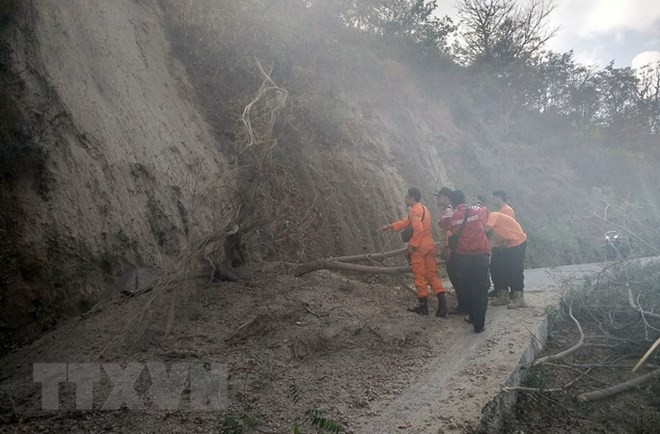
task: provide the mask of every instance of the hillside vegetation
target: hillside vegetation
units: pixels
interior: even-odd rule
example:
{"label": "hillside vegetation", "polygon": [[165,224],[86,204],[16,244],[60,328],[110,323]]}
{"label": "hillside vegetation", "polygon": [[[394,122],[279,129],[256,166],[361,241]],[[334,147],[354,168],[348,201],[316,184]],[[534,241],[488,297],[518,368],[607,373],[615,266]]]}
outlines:
{"label": "hillside vegetation", "polygon": [[[234,142],[244,126],[235,122],[258,86],[255,58],[272,68],[272,78],[290,94],[273,136],[278,142],[269,155],[275,163],[286,161],[292,169],[261,175],[269,179],[289,178],[299,191],[271,191],[263,194],[303,210],[313,206],[322,211],[298,242],[309,243],[314,255],[344,253],[356,244],[330,242],[328,217],[337,212],[341,221],[347,209],[361,209],[349,220],[372,225],[351,230],[349,240],[369,237],[369,229],[395,215],[400,196],[388,198],[388,174],[375,174],[363,167],[382,157],[403,176],[406,184],[420,186],[427,195],[446,181],[473,196],[488,196],[494,188],[508,191],[530,236],[530,267],[596,261],[604,257],[604,233],[614,228],[628,234],[636,254],[651,253],[658,239],[658,201],[652,191],[660,179],[654,168],[660,155],[657,71],[650,67],[640,75],[628,68],[598,68],[578,64],[570,53],[560,54],[544,50],[544,43],[553,33],[545,24],[552,7],[537,1],[525,10],[508,1],[461,2],[463,20],[459,25],[433,16],[435,2],[380,0],[349,2],[283,0],[265,3],[208,1],[164,6],[173,47],[198,90],[198,97],[217,135]],[[475,25],[475,13],[487,4],[493,9],[492,26],[485,30]],[[341,160],[348,155],[357,173],[343,172],[341,163],[327,174],[320,166]],[[328,207],[313,201],[322,185],[332,185],[333,193],[323,192]],[[507,17],[509,24],[496,27],[497,14]],[[447,41],[459,35],[464,43],[450,47]],[[282,219],[268,219],[271,226]]]}

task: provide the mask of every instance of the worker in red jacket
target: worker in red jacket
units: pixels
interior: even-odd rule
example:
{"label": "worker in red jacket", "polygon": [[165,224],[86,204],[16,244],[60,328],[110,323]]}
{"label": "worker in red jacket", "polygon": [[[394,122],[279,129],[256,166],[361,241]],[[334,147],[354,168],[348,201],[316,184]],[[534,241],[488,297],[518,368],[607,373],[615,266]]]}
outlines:
{"label": "worker in red jacket", "polygon": [[[466,309],[462,291],[455,277],[455,266],[449,246],[448,242],[449,238],[452,234],[451,231],[442,230],[443,236],[442,257],[445,262],[446,269],[448,277],[454,289],[457,300],[457,306],[453,309],[449,311],[449,314],[461,315],[465,315],[468,313]],[[453,190],[447,187],[443,187],[435,193],[438,207],[441,209],[441,216],[448,212],[453,212],[453,208],[451,204],[450,197]]]}
{"label": "worker in red jacket", "polygon": [[408,250],[417,294],[418,302],[410,311],[422,315],[428,315],[428,286],[431,286],[438,299],[438,308],[435,316],[446,317],[448,309],[446,301],[445,290],[439,277],[437,268],[436,247],[432,235],[431,213],[421,202],[421,192],[416,188],[410,188],[405,198],[408,209],[408,217],[380,228],[381,231],[392,230],[396,232],[400,232],[408,227],[412,227],[412,235],[408,242]]}
{"label": "worker in red jacket", "polygon": [[454,209],[443,214],[440,225],[443,230],[452,231],[452,237],[457,238],[457,242],[449,243],[453,247],[452,258],[455,263],[455,272],[458,285],[463,291],[468,314],[466,321],[471,322],[475,332],[479,333],[484,330],[486,312],[488,304],[488,290],[490,286],[489,271],[489,264],[490,246],[485,232],[484,225],[487,220],[488,212],[484,206],[466,206],[464,193],[457,189],[449,196]]}

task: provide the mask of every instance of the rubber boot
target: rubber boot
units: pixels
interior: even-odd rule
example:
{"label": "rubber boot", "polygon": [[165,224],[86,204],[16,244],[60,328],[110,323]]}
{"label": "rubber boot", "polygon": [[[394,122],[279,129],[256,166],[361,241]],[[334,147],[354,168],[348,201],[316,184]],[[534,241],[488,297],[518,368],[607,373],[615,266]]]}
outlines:
{"label": "rubber boot", "polygon": [[512,299],[511,303],[506,306],[510,309],[516,309],[523,308],[527,307],[526,303],[524,299],[524,292],[522,291],[514,291],[512,294]]}
{"label": "rubber boot", "polygon": [[504,306],[509,304],[509,297],[508,290],[504,289],[506,290],[502,290],[498,291],[497,298],[494,299],[491,303],[492,306]]}
{"label": "rubber boot", "polygon": [[417,303],[414,307],[407,309],[411,312],[418,313],[416,314],[423,315],[428,315],[428,304],[427,299],[428,298],[424,297],[423,298],[419,298]]}
{"label": "rubber boot", "polygon": [[447,316],[448,312],[447,303],[445,293],[439,293],[437,294],[438,302],[438,308],[435,315],[438,317],[444,318]]}

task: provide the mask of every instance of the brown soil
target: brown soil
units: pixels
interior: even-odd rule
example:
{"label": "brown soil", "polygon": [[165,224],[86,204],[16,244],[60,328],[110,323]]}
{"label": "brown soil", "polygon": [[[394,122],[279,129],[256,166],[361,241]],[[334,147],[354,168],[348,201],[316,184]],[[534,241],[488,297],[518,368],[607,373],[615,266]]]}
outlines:
{"label": "brown soil", "polygon": [[[132,322],[157,291],[129,299],[117,298],[99,306],[99,312],[65,323],[29,346],[15,351],[2,360],[0,408],[4,432],[85,432],[107,430],[122,432],[255,432],[245,427],[243,431],[230,428],[243,414],[260,421],[261,432],[290,432],[295,421],[301,421],[307,409],[319,409],[323,415],[340,423],[348,433],[387,433],[402,429],[408,434],[465,432],[479,425],[483,408],[498,397],[501,386],[511,384],[514,367],[529,356],[530,334],[544,324],[548,307],[557,304],[561,292],[548,284],[550,273],[542,269],[528,271],[528,309],[512,311],[502,307],[489,308],[485,333],[475,334],[459,315],[445,319],[417,316],[405,310],[414,300],[414,294],[396,279],[389,281],[374,278],[362,281],[326,271],[316,272],[297,279],[285,274],[282,264],[258,264],[254,272],[243,270],[244,283],[224,283],[208,285],[206,279],[177,286],[171,336],[164,336],[174,292],[165,292],[155,297],[143,329]],[[180,362],[185,360],[223,363],[229,374],[229,401],[226,413],[180,411],[162,412],[147,404],[146,411],[74,411],[74,391],[72,385],[60,385],[60,413],[40,412],[40,385],[32,382],[32,364],[39,362]],[[95,409],[103,404],[109,391],[107,380],[95,390]],[[139,393],[149,388],[148,378],[140,378],[135,386]],[[295,384],[300,400],[293,400],[291,389]],[[431,301],[431,314],[435,309],[435,301]]]}
{"label": "brown soil", "polygon": [[[108,429],[119,432],[166,432],[223,430],[227,415],[247,413],[261,421],[266,431],[289,430],[294,420],[301,417],[307,409],[317,408],[349,429],[356,418],[370,414],[372,400],[386,401],[397,395],[422,372],[426,362],[444,350],[443,333],[463,321],[457,317],[446,320],[433,317],[421,318],[404,310],[415,299],[408,289],[374,280],[370,284],[320,271],[301,280],[278,273],[273,264],[270,270],[255,272],[250,284],[226,283],[207,286],[200,281],[187,296],[179,294],[171,336],[164,336],[171,293],[163,295],[151,310],[150,320],[139,340],[132,339],[138,330],[125,330],[131,318],[142,309],[150,293],[124,302],[120,299],[100,306],[100,311],[84,319],[71,320],[31,345],[6,356],[0,376],[4,393],[0,399],[4,432],[87,432]],[[36,362],[124,361],[175,361],[186,360],[219,361],[228,368],[230,402],[227,414],[171,412],[62,412],[46,414],[40,412],[40,385],[32,382],[32,364]],[[62,408],[72,409],[75,392],[64,386],[59,389]],[[296,405],[289,395],[293,383],[298,387],[300,399]],[[122,341],[137,343],[129,354]]]}

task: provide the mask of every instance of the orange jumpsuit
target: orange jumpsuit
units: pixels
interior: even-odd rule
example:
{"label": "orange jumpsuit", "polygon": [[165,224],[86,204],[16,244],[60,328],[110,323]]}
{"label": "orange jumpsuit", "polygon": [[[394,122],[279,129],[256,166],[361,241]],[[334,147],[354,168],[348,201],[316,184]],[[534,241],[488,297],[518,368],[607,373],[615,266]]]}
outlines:
{"label": "orange jumpsuit", "polygon": [[446,292],[442,285],[442,280],[438,277],[436,253],[436,247],[432,236],[431,213],[422,203],[417,203],[409,208],[408,217],[390,225],[391,229],[398,232],[411,225],[413,229],[413,235],[407,245],[413,248],[410,260],[416,289],[418,298],[424,298],[429,295],[428,286],[432,287],[434,294],[437,294]]}

